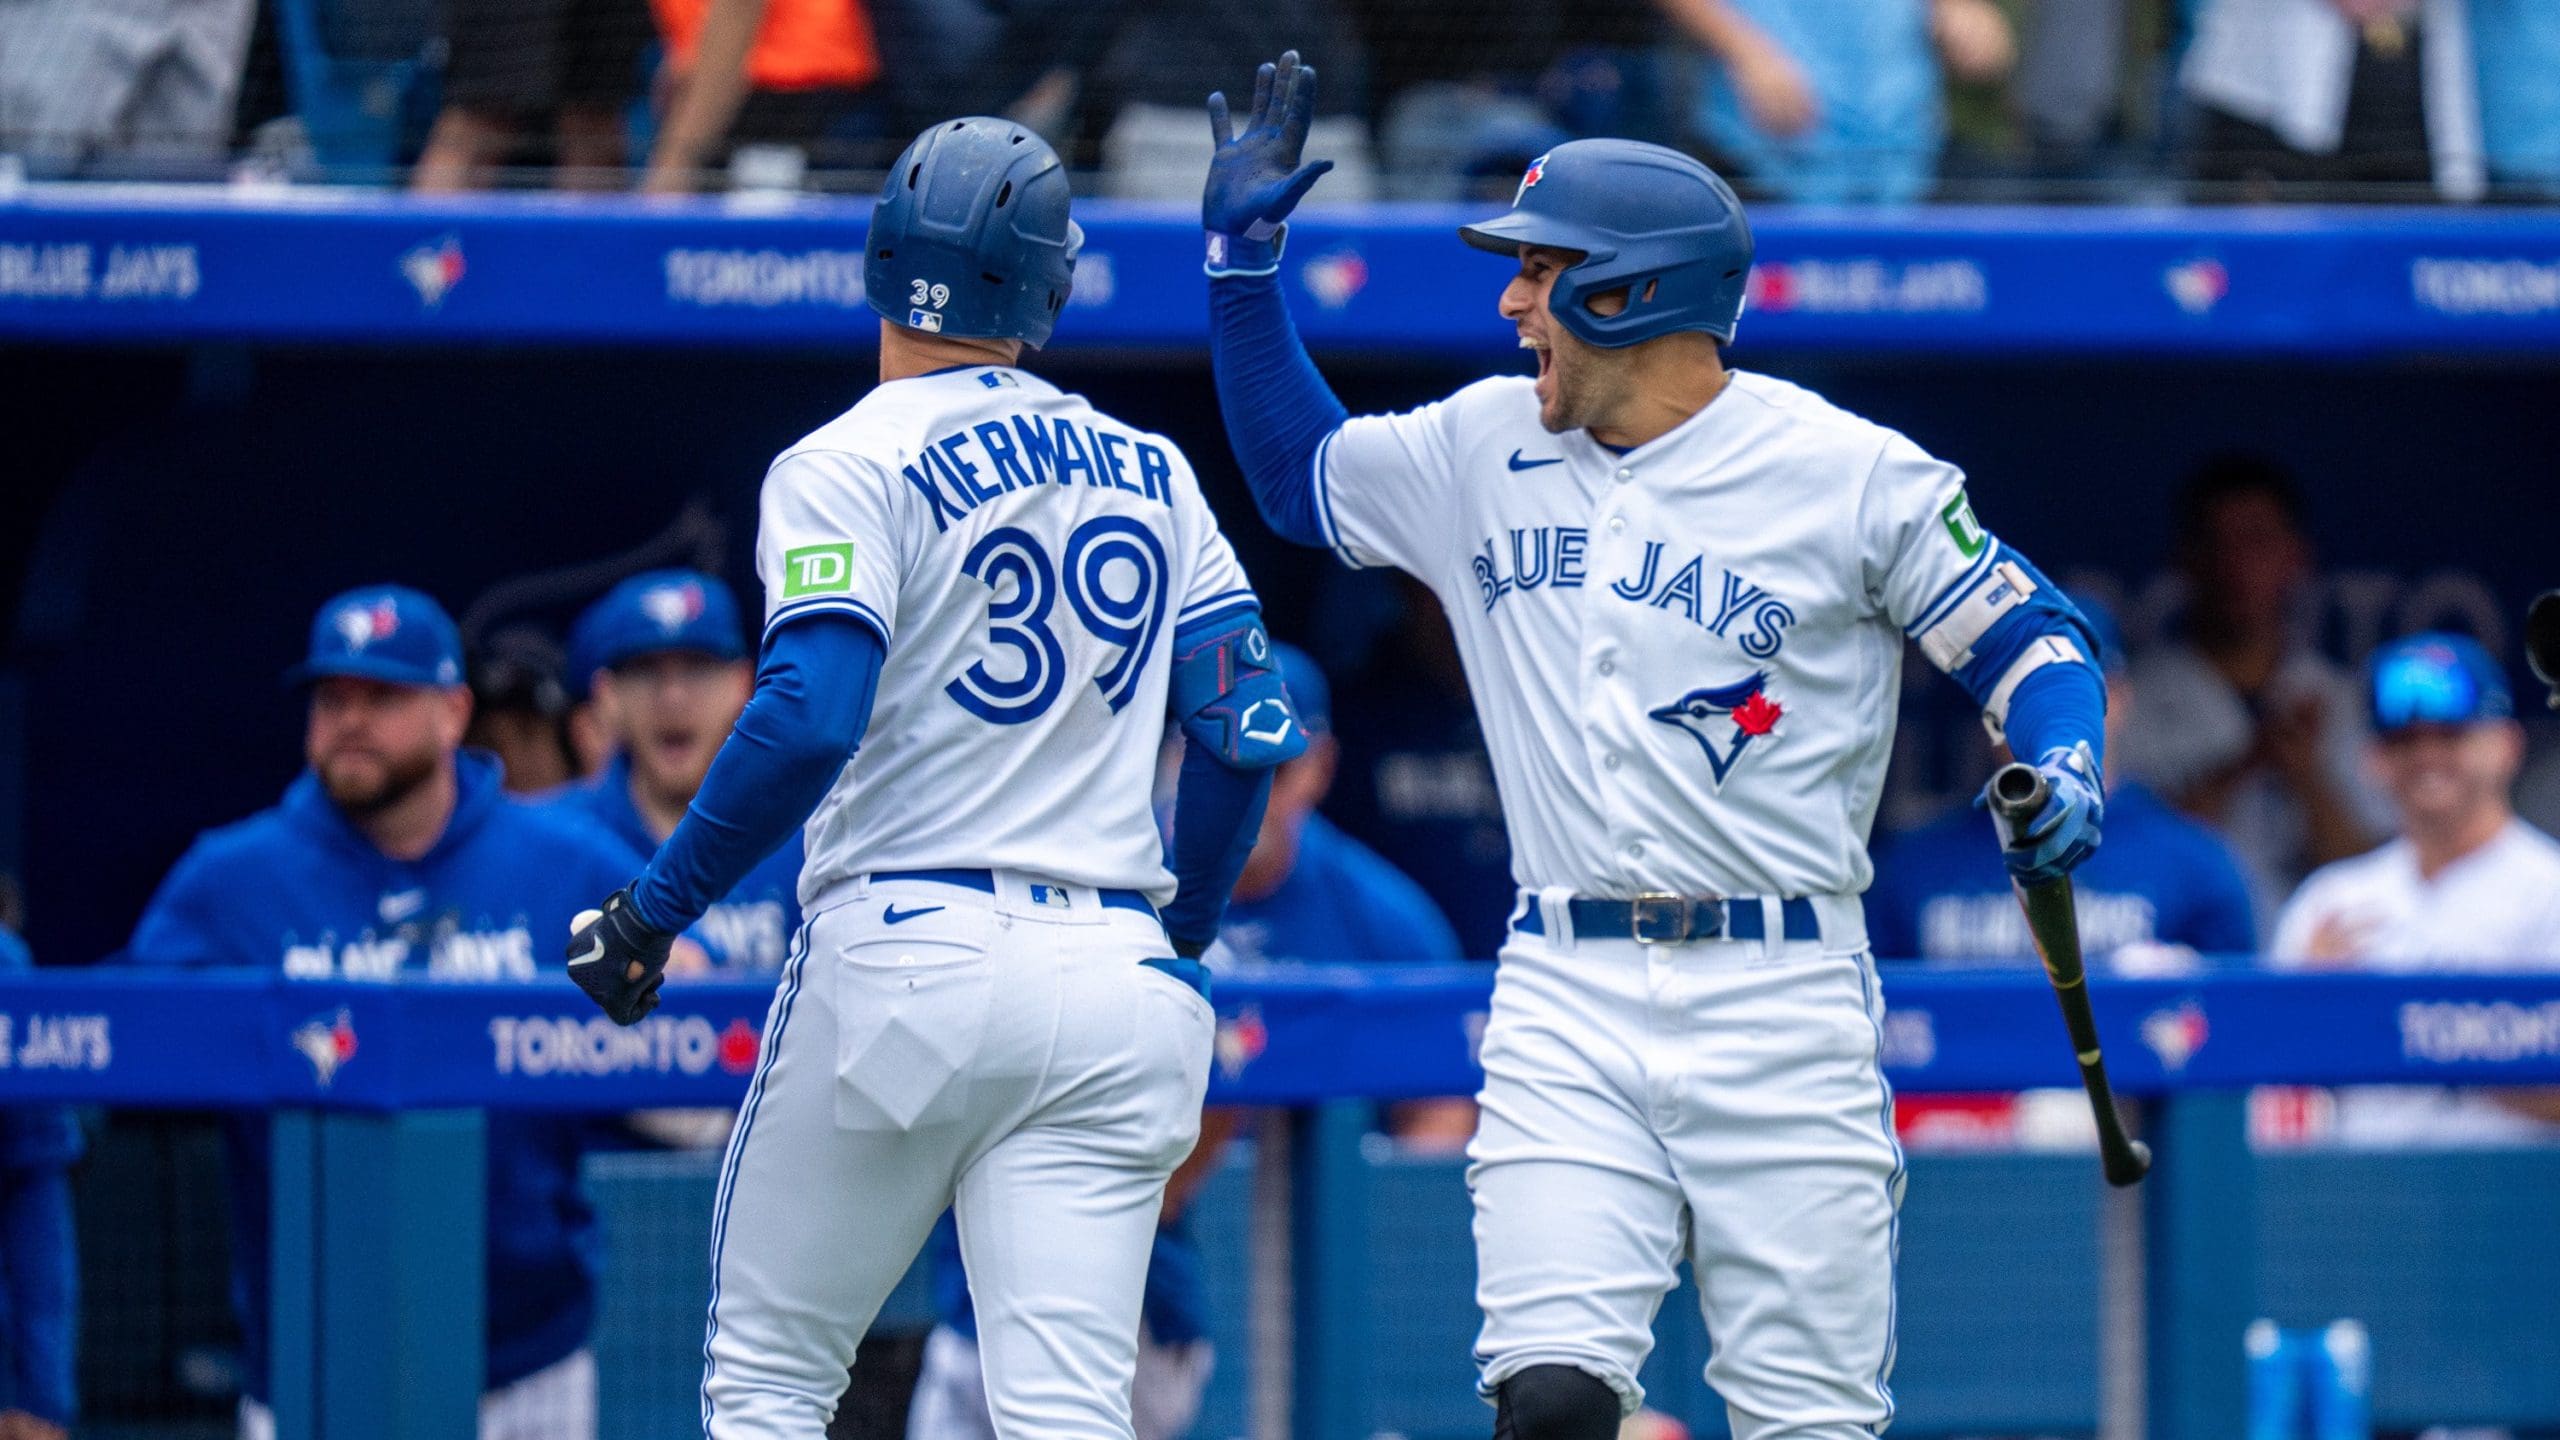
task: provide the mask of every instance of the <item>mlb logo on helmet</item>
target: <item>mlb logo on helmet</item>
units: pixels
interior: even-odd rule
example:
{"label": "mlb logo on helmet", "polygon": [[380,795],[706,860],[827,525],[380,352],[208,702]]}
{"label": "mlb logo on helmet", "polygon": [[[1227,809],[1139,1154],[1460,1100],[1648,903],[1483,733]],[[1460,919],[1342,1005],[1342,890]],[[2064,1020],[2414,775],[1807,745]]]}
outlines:
{"label": "mlb logo on helmet", "polygon": [[1543,178],[1543,170],[1549,156],[1541,155],[1530,163],[1515,194],[1515,207],[1530,188],[1534,188]]}
{"label": "mlb logo on helmet", "polygon": [[939,333],[943,329],[944,317],[939,313],[916,307],[910,311],[907,323],[910,328],[931,333]]}

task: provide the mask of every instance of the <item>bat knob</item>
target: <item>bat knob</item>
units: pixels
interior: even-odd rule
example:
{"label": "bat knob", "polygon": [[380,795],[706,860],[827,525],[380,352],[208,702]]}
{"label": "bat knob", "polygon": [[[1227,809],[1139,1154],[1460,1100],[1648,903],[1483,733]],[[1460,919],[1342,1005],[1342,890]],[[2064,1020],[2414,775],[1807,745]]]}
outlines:
{"label": "bat knob", "polygon": [[2125,1188],[2140,1182],[2150,1170],[2153,1157],[2150,1148],[2141,1140],[2131,1140],[2122,1154],[2111,1154],[2106,1157],[2105,1178],[2112,1187]]}

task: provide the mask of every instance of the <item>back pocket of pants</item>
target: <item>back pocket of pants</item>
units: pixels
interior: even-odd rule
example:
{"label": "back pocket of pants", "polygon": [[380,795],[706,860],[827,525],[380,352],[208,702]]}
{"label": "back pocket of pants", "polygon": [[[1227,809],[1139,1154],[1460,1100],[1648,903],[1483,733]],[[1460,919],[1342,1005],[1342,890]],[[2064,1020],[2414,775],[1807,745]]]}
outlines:
{"label": "back pocket of pants", "polygon": [[834,1116],[839,1127],[856,1131],[909,1130],[958,1121],[970,1113],[973,1067],[986,1033],[993,993],[989,941],[993,919],[982,909],[957,907],[892,931],[866,926],[834,957],[837,1044]]}

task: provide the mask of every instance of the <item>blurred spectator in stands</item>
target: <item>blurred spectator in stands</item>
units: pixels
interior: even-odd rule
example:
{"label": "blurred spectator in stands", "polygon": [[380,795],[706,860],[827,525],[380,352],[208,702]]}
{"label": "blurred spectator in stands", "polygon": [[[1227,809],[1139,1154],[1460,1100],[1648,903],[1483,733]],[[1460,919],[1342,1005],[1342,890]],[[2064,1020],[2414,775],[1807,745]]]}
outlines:
{"label": "blurred spectator in stands", "polygon": [[443,14],[447,55],[441,109],[410,180],[414,189],[432,194],[487,189],[543,126],[549,126],[549,152],[531,158],[548,163],[560,188],[621,189],[628,160],[623,111],[639,92],[641,58],[651,35],[641,0],[447,0]]}
{"label": "blurred spectator in stands", "polygon": [[1090,88],[1115,113],[1102,140],[1103,191],[1116,198],[1178,202],[1195,209],[1214,146],[1202,103],[1209,91],[1224,91],[1238,117],[1248,112],[1257,67],[1290,48],[1322,72],[1316,115],[1303,151],[1305,159],[1336,162],[1313,200],[1318,205],[1356,204],[1376,198],[1380,182],[1367,124],[1368,60],[1357,32],[1335,0],[1241,0],[1205,5],[1186,0],[1129,0],[1129,21],[1118,33]]}
{"label": "blurred spectator in stands", "polygon": [[[1427,893],[1393,865],[1318,813],[1335,780],[1340,748],[1333,734],[1329,680],[1310,655],[1283,643],[1273,648],[1311,738],[1307,753],[1278,770],[1258,839],[1237,882],[1221,930],[1221,939],[1236,961],[1381,962],[1458,960],[1464,956],[1455,933]],[[1406,1102],[1389,1108],[1386,1127],[1397,1139],[1420,1149],[1455,1152],[1473,1136],[1476,1110],[1471,1099],[1451,1097]]]}
{"label": "blurred spectator in stands", "polygon": [[1986,80],[2006,74],[2015,63],[2015,40],[2007,17],[1992,0],[1687,0],[1671,8],[1682,29],[1715,60],[1698,119],[1703,135],[1749,179],[1783,199],[1808,202],[1907,202],[1925,198],[1934,180],[1946,129],[1940,65],[1959,79]]}
{"label": "blurred spectator in stands", "polygon": [[705,168],[745,145],[788,147],[830,161],[826,142],[862,105],[865,92],[881,74],[880,55],[864,0],[652,0],[666,50],[655,85],[658,128],[642,187],[653,193],[682,193],[695,189]]}
{"label": "blurred spectator in stands", "polygon": [[228,150],[255,13],[254,0],[8,0],[0,5],[0,154],[15,154],[38,176],[82,173],[134,175],[218,173]]}
{"label": "blurred spectator in stands", "polygon": [[[2371,754],[2399,816],[2399,836],[2371,853],[2325,866],[2307,879],[2281,914],[2272,948],[2273,962],[2291,968],[2349,968],[2393,972],[2560,969],[2560,843],[2516,818],[2508,799],[2522,762],[2523,740],[2501,666],[2467,637],[2424,633],[2377,650],[2368,682],[2376,740]],[[2560,1089],[2507,1090],[2361,1086],[2340,1096],[2337,1136],[2348,1145],[2461,1145],[2560,1135]]]}
{"label": "blurred spectator in stands", "polygon": [[[619,584],[578,621],[578,633],[590,648],[598,707],[616,742],[617,753],[595,777],[563,793],[559,803],[589,817],[643,856],[653,854],[680,822],[752,691],[755,678],[735,595],[719,577],[682,569],[639,574]],[[718,967],[751,975],[778,972],[801,919],[797,893],[804,848],[797,833],[709,909],[689,935],[701,941]]]}
{"label": "blurred spectator in stands", "polygon": [[[2194,955],[2254,954],[2259,946],[2248,887],[2230,850],[2205,827],[2175,812],[2138,781],[2123,778],[2121,766],[2110,762],[2105,846],[2074,878],[2078,919],[2088,956],[2140,965],[2193,960]],[[1876,855],[1876,879],[1864,898],[1871,949],[1884,959],[2032,961],[2036,952],[2005,870],[1994,847],[1981,843],[1989,819],[1967,804],[1932,825],[1896,837]],[[2072,597],[2099,638],[2107,701],[2106,730],[2110,757],[2118,753],[2132,725],[2152,722],[2136,705],[2136,686],[2128,679],[2120,631],[2104,605],[2085,594]]]}
{"label": "blurred spectator in stands", "polygon": [[2446,199],[2475,199],[2484,189],[2480,102],[2465,0],[2204,0],[2178,79],[2199,113],[2190,172],[2205,186],[2199,198],[2297,199],[2333,202],[2407,197],[2409,189],[2429,186]]}
{"label": "blurred spectator in stands", "polygon": [[[572,915],[629,878],[634,857],[587,821],[505,799],[494,760],[460,747],[471,709],[456,627],[432,598],[404,587],[374,586],[345,593],[323,606],[312,626],[308,658],[292,677],[307,687],[306,768],[276,807],[200,836],[162,882],[135,930],[126,959],[148,966],[281,970],[287,979],[549,980],[556,986]],[[596,1307],[596,1231],[579,1177],[586,1122],[576,1117],[491,1114],[487,1119],[486,1357],[480,1433],[491,1440],[590,1440],[596,1433],[596,1367],[587,1345]],[[276,1423],[268,1407],[268,1124],[264,1111],[228,1117],[232,1279],[244,1346],[243,1440],[268,1440]],[[306,1028],[305,1056],[325,1081],[354,1042],[318,1019]]]}
{"label": "blurred spectator in stands", "polygon": [[585,774],[568,726],[571,704],[564,680],[565,659],[559,646],[537,628],[520,626],[497,631],[480,646],[468,670],[474,705],[465,744],[497,755],[505,788],[512,794],[533,795],[555,790]]}
{"label": "blurred spectator in stands", "polygon": [[[0,1335],[6,1336],[5,1353],[0,1355],[0,1440],[66,1440],[75,1407],[75,1352],[78,1333],[78,1264],[68,1172],[84,1150],[83,1134],[67,1106],[18,1105],[0,1109],[0,1276]],[[32,968],[31,956],[17,934],[17,916],[0,916],[0,975],[25,973]]]}
{"label": "blurred spectator in stands", "polygon": [[2239,855],[2262,913],[2268,915],[2309,869],[2366,850],[2388,826],[2388,809],[2364,772],[2365,710],[2354,678],[2313,651],[2301,607],[2313,565],[2300,492],[2287,474],[2262,459],[2232,457],[2209,463],[2185,484],[2175,504],[2175,550],[2188,587],[2182,635],[2141,660],[2132,673],[2145,715],[2109,768],[2150,783],[2177,806],[2218,829]]}
{"label": "blurred spectator in stands", "polygon": [[2547,199],[2560,197],[2560,82],[2560,7],[2547,0],[2468,0],[2473,50],[2477,63],[2482,135],[2490,181],[2502,189]]}
{"label": "blurred spectator in stands", "polygon": [[1331,814],[1340,825],[1418,883],[1455,928],[1466,956],[1490,959],[1500,948],[1516,896],[1508,840],[1485,746],[1449,625],[1435,598],[1420,583],[1400,574],[1392,578],[1400,600],[1399,618],[1349,686],[1362,702],[1336,717],[1340,759]]}

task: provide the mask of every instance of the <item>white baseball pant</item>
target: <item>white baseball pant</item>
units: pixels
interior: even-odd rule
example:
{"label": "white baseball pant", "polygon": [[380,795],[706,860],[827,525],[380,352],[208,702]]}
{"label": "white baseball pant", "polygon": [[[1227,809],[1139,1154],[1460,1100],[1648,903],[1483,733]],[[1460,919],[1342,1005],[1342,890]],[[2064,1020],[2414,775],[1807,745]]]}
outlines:
{"label": "white baseball pant", "polygon": [[1713,1348],[1705,1376],[1727,1403],[1736,1440],[1840,1440],[1878,1432],[1890,1421],[1897,1217],[1904,1177],[1878,1054],[1882,1009],[1871,958],[1811,941],[1711,941],[1649,946],[1629,940],[1574,941],[1562,923],[1548,923],[1545,938],[1515,932],[1502,952],[1483,1049],[1482,1119],[1470,1152],[1483,1328],[1476,1352],[1484,1394],[1532,1365],[1568,1365],[1607,1381],[1630,1413],[1642,1403],[1637,1374],[1652,1345],[1652,1321],[1683,1257],[1692,1263]]}
{"label": "white baseball pant", "polygon": [[922,880],[854,881],[818,898],[770,1012],[763,1051],[724,1164],[715,1216],[703,1407],[709,1440],[820,1440],[861,1337],[946,1207],[954,1208],[980,1326],[989,1408],[1005,1440],[1131,1440],[1130,1398],[1146,1269],[1167,1178],[1196,1142],[1214,1029],[1209,1004],[1187,984],[1140,962],[1169,952],[1152,914],[1102,906],[1094,890],[998,872],[995,894]]}
{"label": "white baseball pant", "polygon": [[[974,1341],[948,1326],[939,1325],[929,1334],[908,1418],[906,1440],[994,1440],[979,1349]],[[1191,1433],[1214,1370],[1215,1350],[1206,1339],[1171,1346],[1142,1335],[1132,1389],[1132,1415],[1135,1440],[1185,1440]]]}

